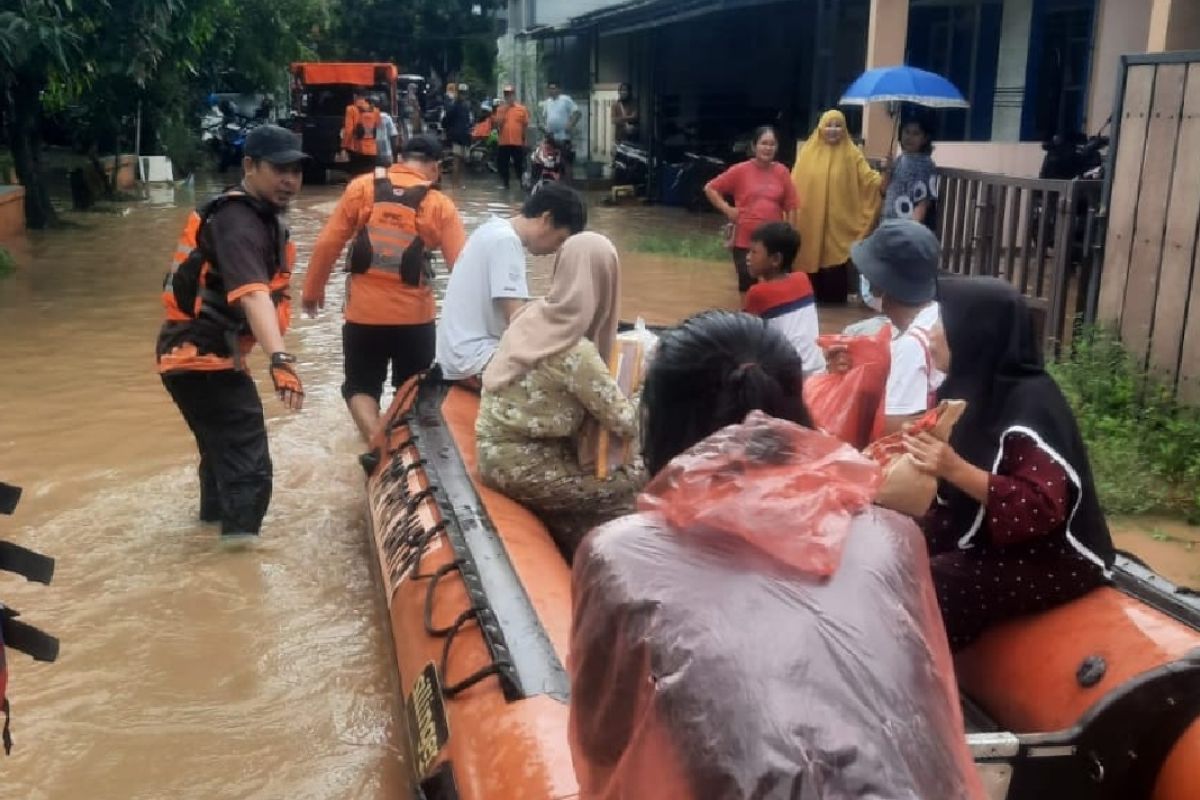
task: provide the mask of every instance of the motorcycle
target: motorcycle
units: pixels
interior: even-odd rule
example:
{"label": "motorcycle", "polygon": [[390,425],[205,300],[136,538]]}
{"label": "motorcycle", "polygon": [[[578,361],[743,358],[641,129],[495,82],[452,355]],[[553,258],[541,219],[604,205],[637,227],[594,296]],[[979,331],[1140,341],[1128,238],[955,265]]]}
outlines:
{"label": "motorcycle", "polygon": [[[1104,175],[1104,165],[1109,138],[1099,133],[1086,137],[1081,133],[1065,135],[1056,135],[1042,145],[1046,152],[1039,174],[1039,178],[1067,180],[1084,178],[1089,179],[1102,179]],[[1110,123],[1106,122],[1101,131]]]}
{"label": "motorcycle", "polygon": [[473,173],[480,174],[490,172],[497,173],[496,159],[498,138],[494,131],[491,136],[473,141],[468,150],[466,160],[467,168]]}
{"label": "motorcycle", "polygon": [[558,143],[548,134],[530,156],[529,164],[522,178],[522,187],[531,195],[535,193],[544,185],[561,181],[565,167],[564,148],[570,148],[570,142]]}
{"label": "motorcycle", "polygon": [[207,117],[201,139],[208,147],[217,161],[217,168],[220,173],[241,164],[243,156],[245,139],[251,130],[265,123],[266,117],[248,117],[237,112],[223,104],[219,110],[221,115],[212,114]]}
{"label": "motorcycle", "polygon": [[[1058,180],[1101,180],[1104,176],[1109,138],[1102,133],[1109,124],[1111,117],[1096,134],[1089,136],[1079,133],[1055,136],[1042,144],[1045,154],[1038,178]],[[1031,223],[1027,232],[1030,242],[1035,245],[1043,225],[1042,216],[1045,210],[1045,243],[1056,242],[1055,233],[1058,214],[1053,212],[1058,202],[1058,192],[1047,192],[1043,194],[1035,194],[1031,200],[1033,204]],[[1083,258],[1084,238],[1089,205],[1088,197],[1080,196],[1071,212],[1074,218],[1070,263],[1072,267]]]}
{"label": "motorcycle", "polygon": [[684,153],[684,161],[669,189],[673,196],[677,198],[679,203],[692,212],[711,210],[711,204],[704,193],[704,188],[707,183],[725,171],[728,165],[723,159],[688,151]]}
{"label": "motorcycle", "polygon": [[632,185],[636,194],[643,197],[647,190],[650,168],[650,154],[643,146],[629,142],[620,142],[613,148],[613,185]]}

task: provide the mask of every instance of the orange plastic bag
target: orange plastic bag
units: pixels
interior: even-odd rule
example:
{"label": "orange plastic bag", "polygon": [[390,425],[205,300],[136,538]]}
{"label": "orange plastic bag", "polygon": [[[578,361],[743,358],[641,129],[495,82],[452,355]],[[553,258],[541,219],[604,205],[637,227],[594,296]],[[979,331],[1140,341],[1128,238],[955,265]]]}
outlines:
{"label": "orange plastic bag", "polygon": [[818,343],[826,352],[845,347],[852,367],[846,372],[818,374],[804,380],[803,395],[815,426],[860,450],[883,434],[886,387],[890,366],[891,326],[885,326],[873,337],[830,335],[818,337]]}

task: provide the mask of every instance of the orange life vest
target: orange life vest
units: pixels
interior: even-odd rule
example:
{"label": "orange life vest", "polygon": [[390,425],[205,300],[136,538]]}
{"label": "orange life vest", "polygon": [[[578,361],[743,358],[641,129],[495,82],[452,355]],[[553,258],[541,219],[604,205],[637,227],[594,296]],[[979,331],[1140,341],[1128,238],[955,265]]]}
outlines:
{"label": "orange life vest", "polygon": [[393,276],[402,284],[412,287],[421,287],[428,284],[431,274],[426,244],[418,233],[417,222],[418,211],[431,187],[426,183],[405,187],[397,187],[388,177],[384,167],[375,170],[373,207],[367,222],[356,234],[349,251],[346,263],[348,271],[354,274],[372,273]]}
{"label": "orange life vest", "polygon": [[275,307],[281,335],[287,330],[292,315],[288,290],[292,268],[296,260],[295,247],[273,208],[239,189],[229,189],[191,213],[176,247],[173,266],[164,281],[162,296],[166,320],[160,340],[160,368],[163,364],[164,338],[193,344],[197,355],[188,368],[213,370],[243,367],[243,358],[253,348],[255,341],[243,311],[229,303],[224,282],[212,248],[205,235],[206,223],[229,202],[247,202],[270,230],[275,231],[275,254],[269,275],[268,290]]}
{"label": "orange life vest", "polygon": [[376,138],[377,130],[381,121],[380,113],[375,109],[361,111],[355,130],[355,143],[353,148],[362,155],[371,156],[377,155],[377,145]]}

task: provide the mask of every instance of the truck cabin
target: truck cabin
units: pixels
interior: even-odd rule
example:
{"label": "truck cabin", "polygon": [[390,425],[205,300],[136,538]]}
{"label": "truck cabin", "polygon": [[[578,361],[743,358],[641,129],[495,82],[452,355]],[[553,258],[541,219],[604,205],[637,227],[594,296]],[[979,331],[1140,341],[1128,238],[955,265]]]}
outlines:
{"label": "truck cabin", "polygon": [[292,107],[295,114],[308,117],[329,116],[341,116],[352,101],[355,92],[363,92],[382,100],[381,108],[394,116],[397,106],[397,70],[394,65],[385,63],[346,63],[316,62],[293,64],[291,68],[292,78]]}

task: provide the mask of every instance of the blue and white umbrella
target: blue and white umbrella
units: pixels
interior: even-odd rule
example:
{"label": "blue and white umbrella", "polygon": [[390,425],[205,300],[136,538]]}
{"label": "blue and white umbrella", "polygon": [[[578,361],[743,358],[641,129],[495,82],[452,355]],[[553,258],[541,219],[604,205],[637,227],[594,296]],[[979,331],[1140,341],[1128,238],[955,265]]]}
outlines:
{"label": "blue and white umbrella", "polygon": [[839,105],[865,105],[872,102],[912,103],[929,107],[950,108],[967,108],[969,104],[960,91],[948,80],[940,75],[913,67],[900,65],[867,70],[855,80],[840,99]]}

